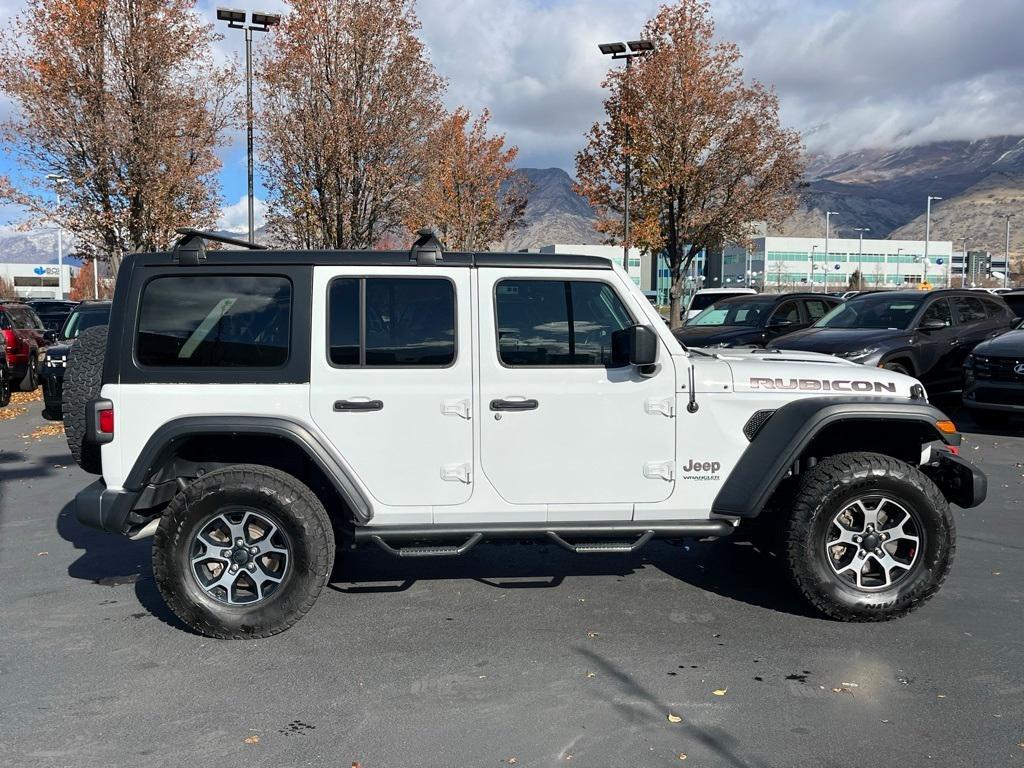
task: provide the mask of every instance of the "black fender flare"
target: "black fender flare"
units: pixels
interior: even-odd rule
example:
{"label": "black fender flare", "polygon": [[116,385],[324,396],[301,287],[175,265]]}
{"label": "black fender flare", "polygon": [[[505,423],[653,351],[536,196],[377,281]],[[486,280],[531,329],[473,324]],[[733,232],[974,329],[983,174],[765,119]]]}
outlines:
{"label": "black fender flare", "polygon": [[281,417],[229,416],[196,416],[176,419],[165,423],[155,431],[146,443],[124,481],[124,488],[129,491],[140,492],[174,454],[177,444],[185,439],[207,435],[267,435],[287,440],[303,451],[326,476],[340,496],[349,506],[358,522],[367,523],[372,517],[372,507],[350,475],[328,448],[308,427],[296,421]]}
{"label": "black fender flare", "polygon": [[909,347],[902,347],[885,352],[880,358],[879,367],[894,360],[905,359],[909,361],[911,369],[908,373],[912,376],[916,377],[920,375],[921,365],[916,351]]}
{"label": "black fender flare", "polygon": [[792,401],[777,409],[757,431],[724,483],[712,504],[712,513],[716,515],[745,518],[758,516],[800,455],[824,428],[841,421],[891,421],[913,423],[925,427],[929,435],[935,434],[933,440],[957,447],[961,441],[961,434],[941,432],[936,422],[949,420],[940,410],[926,403],[888,398],[862,397],[839,398],[829,397],[810,397]]}

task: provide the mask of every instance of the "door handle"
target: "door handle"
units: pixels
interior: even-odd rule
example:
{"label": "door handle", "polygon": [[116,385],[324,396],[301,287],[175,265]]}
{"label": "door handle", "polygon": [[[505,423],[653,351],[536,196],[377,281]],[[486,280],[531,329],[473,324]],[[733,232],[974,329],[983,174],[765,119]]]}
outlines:
{"label": "door handle", "polygon": [[951,346],[955,346],[961,343],[961,339],[957,338],[954,338],[949,342]]}
{"label": "door handle", "polygon": [[381,411],[384,403],[380,400],[336,400],[332,409],[336,412],[363,411]]}
{"label": "door handle", "polygon": [[539,404],[538,400],[534,399],[495,399],[490,402],[490,410],[495,411],[521,411],[534,410],[538,408]]}

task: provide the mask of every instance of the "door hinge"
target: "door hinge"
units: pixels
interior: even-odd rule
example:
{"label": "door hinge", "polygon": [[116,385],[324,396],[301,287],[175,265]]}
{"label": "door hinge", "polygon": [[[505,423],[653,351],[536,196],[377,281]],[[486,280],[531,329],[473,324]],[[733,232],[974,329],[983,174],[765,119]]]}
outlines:
{"label": "door hinge", "polygon": [[455,415],[467,420],[471,420],[471,401],[468,399],[461,399],[457,400],[443,400],[441,406],[441,411],[443,415]]}
{"label": "door hinge", "polygon": [[670,481],[674,481],[674,462],[673,460],[658,462],[651,462],[645,463],[643,470],[644,477],[651,479],[660,479]]}
{"label": "door hinge", "polygon": [[472,479],[471,470],[471,464],[467,462],[462,463],[442,465],[440,473],[442,480],[470,484]]}
{"label": "door hinge", "polygon": [[671,418],[675,417],[675,398],[672,397],[664,399],[649,399],[645,401],[644,407],[647,414],[652,415],[662,415]]}

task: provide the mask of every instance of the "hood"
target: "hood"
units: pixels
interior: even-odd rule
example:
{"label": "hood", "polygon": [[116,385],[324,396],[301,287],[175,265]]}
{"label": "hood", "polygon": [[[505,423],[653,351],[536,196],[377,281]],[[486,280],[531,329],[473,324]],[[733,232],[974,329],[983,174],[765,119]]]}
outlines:
{"label": "hood", "polygon": [[822,396],[832,394],[907,398],[911,397],[911,388],[918,383],[916,379],[893,371],[851,362],[825,354],[769,350],[740,350],[721,350],[716,356],[732,368],[734,392],[774,394],[786,393]]}
{"label": "hood", "polygon": [[1024,359],[1024,329],[1009,331],[993,339],[983,342],[974,348],[973,353],[977,355],[1003,357],[1008,357]]}
{"label": "hood", "polygon": [[732,325],[734,326],[684,326],[673,333],[677,339],[687,347],[697,347],[712,346],[725,343],[729,344],[758,343],[763,342],[764,337],[762,329],[754,327]]}
{"label": "hood", "polygon": [[46,349],[46,354],[48,357],[59,358],[66,357],[69,351],[72,341],[68,340],[62,342],[58,342],[51,345]]}
{"label": "hood", "polygon": [[768,348],[787,350],[802,350],[822,352],[833,354],[843,352],[854,352],[869,346],[912,338],[914,332],[906,330],[878,329],[826,328],[808,328],[787,335],[768,344]]}

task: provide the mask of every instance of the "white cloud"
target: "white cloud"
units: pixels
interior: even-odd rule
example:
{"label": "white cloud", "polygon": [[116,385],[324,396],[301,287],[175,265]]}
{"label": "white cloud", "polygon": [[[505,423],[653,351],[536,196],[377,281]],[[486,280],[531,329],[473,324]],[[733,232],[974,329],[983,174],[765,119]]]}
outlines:
{"label": "white cloud", "polygon": [[[236,203],[226,206],[222,210],[218,225],[220,229],[238,233],[248,233],[248,198],[244,194]],[[264,200],[257,197],[254,200],[254,218],[255,228],[259,229],[265,223],[267,211],[267,205]]]}

